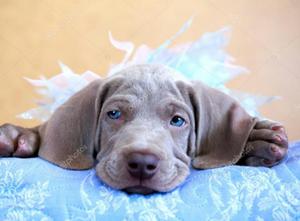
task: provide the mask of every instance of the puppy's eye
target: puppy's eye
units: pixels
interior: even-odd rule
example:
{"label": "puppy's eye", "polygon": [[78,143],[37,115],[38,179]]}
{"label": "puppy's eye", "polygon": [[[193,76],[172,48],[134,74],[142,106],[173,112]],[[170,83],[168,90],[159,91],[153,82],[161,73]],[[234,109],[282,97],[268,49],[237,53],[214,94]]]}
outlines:
{"label": "puppy's eye", "polygon": [[183,126],[185,124],[185,120],[182,118],[178,116],[175,116],[171,119],[170,124],[174,126],[179,127]]}
{"label": "puppy's eye", "polygon": [[112,110],[112,111],[107,112],[108,117],[115,120],[120,118],[121,116],[121,111],[116,110]]}

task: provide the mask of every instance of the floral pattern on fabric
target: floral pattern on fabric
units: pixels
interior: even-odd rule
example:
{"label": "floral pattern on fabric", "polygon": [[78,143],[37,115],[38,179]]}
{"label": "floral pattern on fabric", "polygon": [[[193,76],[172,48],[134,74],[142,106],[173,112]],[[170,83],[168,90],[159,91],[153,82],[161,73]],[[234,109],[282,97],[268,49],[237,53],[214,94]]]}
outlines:
{"label": "floral pattern on fabric", "polygon": [[171,192],[167,193],[157,193],[148,195],[130,194],[110,188],[97,178],[94,169],[82,171],[65,170],[39,158],[22,159],[18,158],[0,158],[0,220],[73,220],[77,221],[88,220],[114,220],[131,221],[135,220],[146,221],[172,220],[176,221],[223,220],[254,220],[258,221],[267,220],[300,220],[300,142],[290,145],[288,156],[282,163],[272,168],[237,166],[230,166],[221,168],[197,171],[192,169],[191,174],[183,184]]}

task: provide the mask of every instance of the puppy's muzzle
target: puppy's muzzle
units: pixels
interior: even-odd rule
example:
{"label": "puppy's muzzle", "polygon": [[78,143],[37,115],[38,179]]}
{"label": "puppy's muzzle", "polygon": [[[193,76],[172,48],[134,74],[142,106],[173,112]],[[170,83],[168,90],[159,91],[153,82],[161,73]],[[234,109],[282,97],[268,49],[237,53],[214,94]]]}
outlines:
{"label": "puppy's muzzle", "polygon": [[155,155],[154,154],[146,153],[133,152],[129,154],[128,153],[127,162],[127,169],[130,175],[135,178],[140,180],[149,179],[155,175],[158,170],[159,166],[160,159]]}

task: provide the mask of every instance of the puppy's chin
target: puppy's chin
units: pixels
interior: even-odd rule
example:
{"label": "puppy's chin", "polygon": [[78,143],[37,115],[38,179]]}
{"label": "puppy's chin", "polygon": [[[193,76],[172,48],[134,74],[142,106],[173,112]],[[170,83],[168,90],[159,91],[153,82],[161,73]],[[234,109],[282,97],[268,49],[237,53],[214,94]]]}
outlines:
{"label": "puppy's chin", "polygon": [[133,186],[135,187],[130,187],[123,189],[125,191],[130,194],[136,194],[134,193],[146,195],[149,194],[156,192],[156,191],[150,188],[142,186]]}

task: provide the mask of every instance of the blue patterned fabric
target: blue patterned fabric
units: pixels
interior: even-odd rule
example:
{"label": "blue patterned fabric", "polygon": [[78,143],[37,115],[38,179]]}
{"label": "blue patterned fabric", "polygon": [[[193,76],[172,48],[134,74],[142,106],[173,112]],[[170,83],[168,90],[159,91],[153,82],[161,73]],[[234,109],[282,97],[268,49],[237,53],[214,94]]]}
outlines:
{"label": "blue patterned fabric", "polygon": [[110,188],[98,180],[93,169],[84,171],[72,171],[62,169],[39,158],[22,159],[18,158],[0,158],[0,220],[79,220],[141,220],[145,221],[166,220],[186,220],[190,221],[209,220],[223,221],[228,220],[254,220],[258,221],[267,220],[300,220],[300,141],[290,145],[288,157],[281,164],[270,169],[261,167],[257,168],[252,167],[230,166],[222,168],[198,171],[193,170],[185,183],[170,193],[157,193],[146,196],[136,194],[130,195]]}

